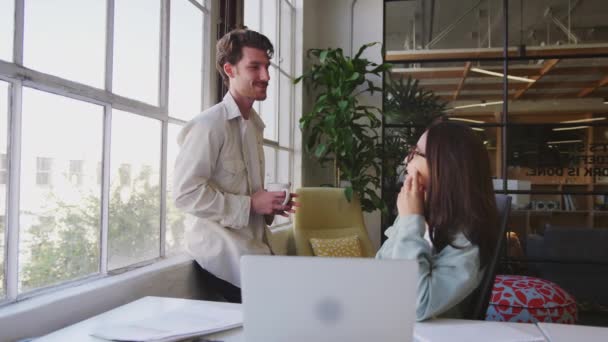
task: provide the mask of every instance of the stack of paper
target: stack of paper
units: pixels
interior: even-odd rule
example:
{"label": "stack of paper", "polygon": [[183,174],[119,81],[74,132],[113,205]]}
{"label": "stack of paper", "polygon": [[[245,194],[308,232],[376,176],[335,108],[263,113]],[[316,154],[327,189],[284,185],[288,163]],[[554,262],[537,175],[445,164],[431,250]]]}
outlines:
{"label": "stack of paper", "polygon": [[485,342],[489,341],[500,342],[542,342],[546,341],[543,335],[535,325],[531,324],[502,322],[453,320],[448,319],[442,320],[441,319],[415,323],[414,335],[416,342],[434,342],[438,341],[463,342]]}
{"label": "stack of paper", "polygon": [[238,310],[211,308],[207,305],[203,308],[194,304],[181,306],[177,309],[142,319],[121,323],[110,323],[98,326],[90,335],[107,340],[120,341],[141,341],[158,342],[175,341],[187,338],[208,334],[241,326],[243,322],[242,312]]}

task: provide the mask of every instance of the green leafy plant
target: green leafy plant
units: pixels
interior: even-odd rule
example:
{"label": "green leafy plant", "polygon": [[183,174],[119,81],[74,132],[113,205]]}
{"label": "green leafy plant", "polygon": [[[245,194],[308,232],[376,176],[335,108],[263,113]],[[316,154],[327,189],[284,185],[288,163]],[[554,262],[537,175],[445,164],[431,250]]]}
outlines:
{"label": "green leafy plant", "polygon": [[385,78],[384,95],[384,113],[387,123],[399,125],[385,130],[383,154],[385,172],[384,173],[384,188],[389,191],[384,192],[384,200],[392,206],[395,202],[398,188],[399,179],[403,178],[404,168],[403,161],[410,147],[415,145],[427,126],[444,114],[447,104],[431,91],[425,89],[419,85],[419,81],[414,79],[410,76],[405,81],[403,77],[395,79],[388,72]]}
{"label": "green leafy plant", "polygon": [[376,192],[380,185],[380,139],[378,131],[381,125],[379,117],[380,111],[377,107],[361,104],[357,96],[366,93],[372,93],[383,90],[374,84],[370,77],[379,77],[391,67],[388,63],[378,64],[361,57],[364,50],[378,43],[370,43],[362,46],[354,57],[344,56],[342,49],[311,49],[308,56],[317,59],[309,71],[295,80],[295,84],[303,79],[317,94],[313,109],[300,119],[300,126],[307,136],[305,143],[305,150],[313,155],[323,165],[333,161],[336,172],[336,186],[340,185],[340,179],[349,181],[350,185],[345,188],[345,194],[349,202],[355,194],[359,197],[363,210],[369,212],[379,209],[384,210],[386,206]]}
{"label": "green leafy plant", "polygon": [[424,127],[443,114],[446,108],[446,102],[442,101],[434,92],[425,89],[419,86],[419,81],[409,76],[405,82],[403,77],[396,79],[387,74],[385,85],[384,116],[385,114],[388,123],[405,124]]}

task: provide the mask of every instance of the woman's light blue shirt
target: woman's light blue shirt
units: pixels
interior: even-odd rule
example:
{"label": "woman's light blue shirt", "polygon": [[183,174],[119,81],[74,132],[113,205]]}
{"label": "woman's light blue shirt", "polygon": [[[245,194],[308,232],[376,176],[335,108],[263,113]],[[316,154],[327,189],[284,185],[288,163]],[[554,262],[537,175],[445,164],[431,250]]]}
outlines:
{"label": "woman's light blue shirt", "polygon": [[449,245],[438,253],[433,248],[431,244],[424,237],[425,229],[425,218],[420,215],[407,215],[398,217],[392,226],[387,229],[385,233],[388,239],[384,243],[376,255],[376,259],[410,259],[417,260],[419,264],[419,271],[417,289],[417,320],[421,321],[440,315],[444,316],[459,317],[459,310],[458,306],[478,285],[483,274],[479,269],[480,261],[478,247],[473,245],[462,233],[458,234],[453,244],[462,248],[455,248]]}

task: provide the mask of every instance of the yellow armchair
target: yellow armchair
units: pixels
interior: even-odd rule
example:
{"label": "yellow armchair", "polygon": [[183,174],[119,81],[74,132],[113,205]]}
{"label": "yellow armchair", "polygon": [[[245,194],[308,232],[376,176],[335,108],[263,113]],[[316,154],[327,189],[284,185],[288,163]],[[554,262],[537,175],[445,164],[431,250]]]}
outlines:
{"label": "yellow armchair", "polygon": [[363,216],[359,200],[355,198],[349,203],[344,194],[344,188],[309,187],[297,189],[298,197],[296,201],[301,204],[296,211],[293,224],[295,244],[297,255],[308,256],[314,255],[310,239],[332,239],[348,237],[356,235],[360,243],[361,250],[364,257],[372,257],[376,254],[370,240],[364,223]]}

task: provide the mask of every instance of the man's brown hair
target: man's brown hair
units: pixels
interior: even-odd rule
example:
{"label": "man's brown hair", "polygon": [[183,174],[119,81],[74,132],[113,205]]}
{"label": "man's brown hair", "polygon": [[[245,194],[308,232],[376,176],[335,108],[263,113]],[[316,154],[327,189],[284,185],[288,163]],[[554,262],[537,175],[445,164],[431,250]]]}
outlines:
{"label": "man's brown hair", "polygon": [[224,83],[229,87],[229,78],[226,74],[223,68],[225,63],[229,63],[233,65],[237,64],[242,58],[242,51],[243,47],[247,47],[259,49],[265,51],[270,60],[275,52],[272,44],[268,38],[262,34],[245,28],[239,28],[231,31],[224,35],[216,44],[216,67],[222,78]]}

